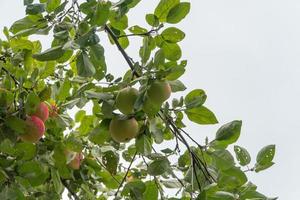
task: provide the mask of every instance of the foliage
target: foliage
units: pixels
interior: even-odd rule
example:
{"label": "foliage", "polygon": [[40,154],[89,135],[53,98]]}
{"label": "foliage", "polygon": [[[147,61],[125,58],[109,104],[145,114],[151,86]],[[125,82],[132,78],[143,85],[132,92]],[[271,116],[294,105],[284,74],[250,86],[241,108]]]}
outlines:
{"label": "foliage", "polygon": [[[160,0],[153,13],[145,14],[145,19],[149,26],[145,27],[134,25],[130,27],[127,15],[142,0],[122,0],[115,2],[100,0],[73,1],[61,0],[23,0],[26,7],[26,16],[12,24],[10,28],[4,28],[5,39],[0,41],[0,105],[0,127],[0,199],[61,199],[63,191],[67,190],[70,198],[79,199],[140,199],[151,200],[160,199],[239,200],[270,199],[257,191],[257,187],[248,180],[246,173],[252,171],[259,172],[272,166],[275,150],[275,145],[266,146],[258,153],[255,166],[249,167],[252,158],[245,148],[235,145],[234,149],[236,160],[228,148],[239,139],[242,122],[237,120],[228,123],[220,127],[213,141],[206,141],[202,146],[186,132],[184,122],[189,120],[200,125],[215,124],[219,122],[212,111],[204,105],[207,97],[204,90],[198,89],[189,92],[186,96],[159,104],[153,103],[146,93],[154,82],[161,81],[168,84],[162,92],[170,87],[173,93],[187,90],[179,78],[184,74],[187,61],[182,59],[182,50],[179,43],[185,38],[185,32],[173,25],[182,21],[190,11],[190,3],[178,0]],[[30,133],[26,127],[26,116],[31,115],[42,101],[49,107],[49,117],[45,122],[46,131],[44,137],[36,143],[22,142],[21,135]],[[112,45],[116,46],[131,69],[122,77],[115,78],[110,72],[105,60],[105,50],[100,41],[100,35],[108,37]],[[116,118],[123,120],[134,118],[139,122],[139,136],[126,143],[117,143],[110,136],[110,121]],[[115,103],[118,92],[127,87],[133,87],[139,90],[133,105],[134,111],[126,116],[120,114]],[[125,50],[136,36],[143,40],[139,51],[140,61],[133,61]],[[29,40],[31,35],[48,35],[52,39],[50,49],[43,50],[39,40]],[[74,119],[69,116],[68,110],[79,107]],[[92,114],[87,114],[85,110],[87,104],[92,106]],[[166,143],[174,145],[174,148],[166,148]]]}

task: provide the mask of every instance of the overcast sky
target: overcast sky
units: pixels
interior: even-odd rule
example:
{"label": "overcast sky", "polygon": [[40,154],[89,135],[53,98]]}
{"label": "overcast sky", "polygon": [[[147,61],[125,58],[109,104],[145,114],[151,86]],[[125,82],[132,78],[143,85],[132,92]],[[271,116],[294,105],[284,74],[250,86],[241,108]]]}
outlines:
{"label": "overcast sky", "polygon": [[[239,119],[243,120],[242,134],[238,144],[249,149],[254,161],[257,152],[262,147],[268,144],[277,144],[275,166],[264,172],[257,174],[249,174],[250,180],[257,184],[261,191],[271,196],[278,196],[282,199],[293,200],[300,196],[299,183],[300,176],[299,171],[300,160],[298,143],[300,138],[299,134],[300,126],[299,116],[300,110],[300,77],[300,22],[300,0],[211,0],[193,0],[191,14],[179,25],[186,33],[186,38],[181,44],[184,53],[182,57],[188,60],[187,72],[181,80],[185,83],[189,90],[200,88],[206,90],[208,97],[207,105],[218,117],[220,125],[209,127],[205,127],[189,123],[188,130],[198,141],[203,142],[204,136],[214,137],[215,132],[219,126],[232,120]],[[14,21],[24,16],[24,10],[21,0],[0,0],[0,28],[8,26]],[[127,70],[127,66],[114,46],[110,47],[105,38],[101,38],[106,50],[106,57],[110,71],[120,75]],[[129,17],[130,25],[145,24],[143,16],[153,10],[159,0],[142,0],[141,4],[134,9]],[[127,50],[129,54],[135,56],[140,44],[138,40]]]}

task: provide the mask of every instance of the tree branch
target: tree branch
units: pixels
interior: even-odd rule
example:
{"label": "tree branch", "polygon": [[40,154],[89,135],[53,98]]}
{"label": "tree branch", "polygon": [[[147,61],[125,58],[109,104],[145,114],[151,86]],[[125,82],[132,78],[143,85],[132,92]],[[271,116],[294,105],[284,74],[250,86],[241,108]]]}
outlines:
{"label": "tree branch", "polygon": [[136,72],[134,64],[132,63],[130,58],[125,51],[121,46],[118,40],[118,39],[112,31],[106,24],[105,27],[104,27],[106,31],[115,43],[129,66],[135,76],[140,77],[140,75]]}
{"label": "tree branch", "polygon": [[[192,151],[188,143],[184,137],[181,133],[182,130],[178,129],[177,127],[171,118],[168,114],[164,114],[165,118],[159,113],[158,112],[159,117],[164,121],[166,117],[166,123],[170,125],[169,129],[171,130],[175,137],[185,145],[189,152],[191,156],[193,163],[192,162],[193,167],[198,166],[198,167],[202,172],[207,180],[211,183],[214,181],[215,183],[215,181],[208,171],[206,164],[205,165],[199,157]],[[136,72],[133,63],[130,58],[125,51],[121,46],[117,38],[110,28],[109,28],[106,24],[105,29],[109,36],[111,37],[126,61],[135,76],[140,77],[141,75]],[[200,149],[202,152],[202,146],[199,144],[191,137],[185,132],[182,133],[184,133],[194,142],[199,146],[197,147],[201,147]],[[200,189],[200,183],[198,179],[196,179],[199,187]],[[161,108],[160,113],[164,113]],[[213,181],[210,180],[212,179]]]}
{"label": "tree branch", "polygon": [[75,200],[80,200],[80,199],[76,193],[76,192],[72,190],[66,181],[67,180],[63,180],[62,178],[61,182],[62,180],[62,183],[68,191],[73,197]]}

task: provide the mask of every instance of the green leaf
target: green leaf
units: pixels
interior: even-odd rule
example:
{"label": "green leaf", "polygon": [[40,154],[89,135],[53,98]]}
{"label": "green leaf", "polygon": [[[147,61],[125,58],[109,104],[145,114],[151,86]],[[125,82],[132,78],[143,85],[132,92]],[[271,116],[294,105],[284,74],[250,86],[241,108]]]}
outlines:
{"label": "green leaf", "polygon": [[131,33],[136,34],[144,34],[148,32],[147,29],[141,27],[137,25],[130,27],[129,30]]}
{"label": "green leaf", "polygon": [[167,16],[167,20],[166,21],[173,24],[178,23],[183,19],[184,19],[189,12],[190,10],[190,3],[188,2],[182,2],[173,7],[169,12]]}
{"label": "green leaf", "polygon": [[249,164],[251,161],[251,157],[248,151],[244,148],[237,145],[234,146],[234,152],[235,150],[236,157],[241,166],[245,166]]}
{"label": "green leaf", "polygon": [[132,182],[129,182],[125,185],[123,190],[122,192],[122,196],[125,195],[127,196],[130,195],[131,199],[140,200],[138,199],[143,199],[143,193],[145,192],[146,188],[145,184],[141,181],[140,180],[136,180]]}
{"label": "green leaf", "polygon": [[90,30],[90,31],[78,37],[75,41],[75,43],[79,45],[80,47],[81,48],[82,48],[95,45],[98,44],[100,40],[97,34],[95,34],[95,30],[93,29]]}
{"label": "green leaf", "polygon": [[40,98],[36,95],[38,94],[36,94],[32,92],[33,93],[29,93],[27,97],[27,99],[25,103],[25,107],[26,113],[30,115],[31,114],[35,113],[37,107],[40,102]]}
{"label": "green leaf", "polygon": [[7,185],[2,191],[1,189],[0,198],[2,200],[24,200],[26,199],[24,195],[21,191],[17,185],[11,185],[8,187]]}
{"label": "green leaf", "polygon": [[97,4],[95,12],[91,19],[91,23],[92,25],[103,26],[108,21],[109,17],[110,10],[111,4],[110,2],[99,1]]}
{"label": "green leaf", "polygon": [[77,123],[81,121],[86,114],[86,111],[84,110],[79,110],[75,115],[75,122],[77,122]]}
{"label": "green leaf", "polygon": [[91,99],[95,99],[99,100],[106,101],[113,99],[114,95],[113,97],[113,94],[109,93],[101,92],[88,91],[90,90],[84,92],[87,98]]}
{"label": "green leaf", "polygon": [[148,174],[154,176],[158,176],[163,174],[169,170],[170,168],[170,164],[168,160],[169,159],[162,157],[164,158],[159,158],[151,162],[148,166],[147,170]]}
{"label": "green leaf", "polygon": [[214,124],[218,123],[218,121],[216,117],[212,111],[211,111],[207,108],[203,106],[202,106],[194,108],[185,110],[186,115],[187,115],[189,120],[199,124],[205,125],[206,124]]}
{"label": "green leaf", "polygon": [[151,137],[150,139],[147,135],[143,134],[136,139],[136,144],[135,142],[137,152],[141,153],[142,155],[147,156],[151,154],[152,150]]}
{"label": "green leaf", "polygon": [[161,144],[163,141],[163,132],[164,126],[162,120],[159,118],[154,118],[149,120],[149,130],[151,134],[152,134],[154,139],[157,144]]}
{"label": "green leaf", "polygon": [[168,19],[167,18],[169,12],[175,5],[179,4],[180,0],[160,0],[160,1],[156,8],[155,7],[154,15],[158,17],[159,21],[164,22]]}
{"label": "green leaf", "polygon": [[233,167],[222,171],[219,176],[218,179],[218,184],[221,188],[232,189],[237,188],[243,185],[247,182],[247,178],[244,172],[239,169],[241,168]]}
{"label": "green leaf", "polygon": [[181,49],[179,45],[175,43],[172,43],[164,42],[162,46],[162,48],[164,52],[166,58],[171,61],[176,61],[180,59],[182,55],[182,53]]}
{"label": "green leaf", "polygon": [[240,197],[241,199],[258,200],[276,200],[276,198],[271,199],[266,197],[266,196],[254,190],[249,190],[251,191],[246,191],[241,194]]}
{"label": "green leaf", "polygon": [[68,96],[70,96],[70,90],[72,86],[70,80],[66,78],[62,83],[62,84],[59,88],[56,98],[59,101],[65,101]]}
{"label": "green leaf", "polygon": [[144,184],[146,185],[146,189],[144,193],[143,194],[143,200],[158,200],[158,191],[156,183],[153,181],[148,181]]}
{"label": "green leaf", "polygon": [[255,171],[255,172],[259,172],[269,168],[275,164],[274,162],[270,162],[268,163],[263,165],[256,163],[255,165],[255,169],[254,167]]}
{"label": "green leaf", "polygon": [[149,45],[150,40],[149,42],[149,37],[144,37],[143,40],[143,45],[140,49],[139,54],[141,58],[142,62],[142,64],[144,64],[149,60],[151,52],[150,43]]}
{"label": "green leaf", "polygon": [[161,33],[161,35],[165,41],[172,43],[176,43],[182,41],[185,37],[185,33],[179,29],[175,27],[170,27],[166,29]]}
{"label": "green leaf", "polygon": [[74,152],[81,153],[83,149],[82,141],[77,137],[76,137],[72,134],[70,134],[64,142],[65,143],[65,147],[69,150]]}
{"label": "green leaf", "polygon": [[106,74],[107,70],[107,68],[104,53],[104,48],[99,44],[97,44],[90,47],[89,56],[90,54],[90,59],[92,63],[96,70],[96,72],[94,75],[95,79],[100,80],[104,78]]}
{"label": "green leaf", "polygon": [[48,49],[45,51],[37,54],[33,54],[33,58],[39,61],[49,61],[58,59],[63,56],[63,55],[65,52],[66,51],[62,49],[62,46],[58,46]]}
{"label": "green leaf", "polygon": [[8,139],[3,139],[5,140],[1,141],[0,148],[0,152],[1,152],[8,155],[14,156],[15,154],[15,148],[13,147],[13,143]]}
{"label": "green leaf", "polygon": [[14,116],[13,116],[6,118],[5,125],[7,126],[19,134],[23,134],[27,126],[24,120],[21,119]]}
{"label": "green leaf", "polygon": [[[33,33],[37,32],[38,28],[44,27],[47,25],[47,21],[43,19],[40,15],[29,15],[31,16],[27,16],[13,23],[9,30],[14,34],[20,34],[24,36],[29,35]],[[24,34],[25,33],[27,34]]]}
{"label": "green leaf", "polygon": [[77,72],[79,76],[84,77],[89,77],[93,76],[96,72],[96,70],[93,64],[88,56],[86,52],[84,52],[84,51],[80,53],[77,58],[76,61]]}
{"label": "green leaf", "polygon": [[231,144],[237,141],[240,135],[242,123],[242,121],[235,120],[235,121],[230,122],[224,125],[220,128],[218,130],[216,134],[216,140],[226,145]]}
{"label": "green leaf", "polygon": [[48,168],[45,166],[36,161],[28,161],[24,163],[23,163],[19,166],[17,170],[20,176],[21,176],[27,179],[32,186],[38,186],[42,184],[46,181],[49,176]]}
{"label": "green leaf", "polygon": [[108,171],[113,175],[115,175],[117,173],[117,169],[119,161],[119,156],[115,153],[112,151],[108,151],[104,152],[104,154],[102,158],[102,161]]}
{"label": "green leaf", "polygon": [[173,180],[171,179],[169,180],[167,180],[161,181],[163,185],[167,188],[172,188],[170,189],[175,188],[181,188],[182,186],[178,180],[173,179]]}
{"label": "green leaf", "polygon": [[111,13],[110,20],[109,18],[111,26],[116,29],[122,31],[128,27],[128,19],[126,15],[121,16],[121,18],[116,12],[112,12],[114,13]]}
{"label": "green leaf", "polygon": [[173,93],[182,91],[186,90],[186,88],[184,84],[180,81],[179,80],[176,80],[172,81],[168,81],[169,84]]}
{"label": "green leaf", "polygon": [[198,107],[201,106],[205,103],[207,96],[204,90],[199,89],[195,89],[187,94],[184,100],[187,109]]}
{"label": "green leaf", "polygon": [[209,195],[207,199],[212,200],[234,200],[236,199],[234,194],[233,194],[229,192],[222,191],[218,191],[213,194]]}
{"label": "green leaf", "polygon": [[102,120],[100,124],[93,129],[89,135],[89,140],[94,143],[99,145],[103,145],[108,139],[110,137],[109,130],[109,126],[110,120]]}
{"label": "green leaf", "polygon": [[51,87],[45,87],[39,94],[40,99],[41,101],[45,101],[51,98],[51,91],[52,93]]}
{"label": "green leaf", "polygon": [[67,160],[64,151],[66,150],[61,146],[63,145],[57,144],[54,149],[53,158],[55,165],[55,166],[58,170],[59,173],[62,178],[66,178],[67,179],[71,177],[71,174],[69,168],[67,166]]}
{"label": "green leaf", "polygon": [[48,13],[52,12],[53,11],[61,4],[61,0],[47,0],[47,4],[46,9]]}
{"label": "green leaf", "polygon": [[34,0],[23,0],[23,4],[26,6],[32,4]]}
{"label": "green leaf", "polygon": [[24,160],[29,160],[33,159],[36,155],[37,151],[37,149],[35,145],[35,144],[30,143],[26,143],[22,142],[23,143],[17,143],[15,147],[16,153],[18,155],[19,159]]}
{"label": "green leaf", "polygon": [[233,167],[235,165],[234,161],[234,157],[232,156],[230,152],[224,149],[218,149],[211,153],[212,157],[214,160],[217,168],[221,170],[226,170]]}
{"label": "green leaf", "polygon": [[77,130],[78,130],[81,136],[86,136],[93,127],[93,123],[95,118],[95,116],[89,115],[86,116],[85,115],[81,121],[81,123]]}
{"label": "green leaf", "polygon": [[51,177],[55,191],[57,192],[55,193],[61,194],[63,192],[64,188],[64,187],[61,181],[60,176],[57,170],[53,168],[51,168]]}
{"label": "green leaf", "polygon": [[159,26],[159,19],[153,14],[147,14],[145,18],[146,18],[147,23],[151,26],[155,27]]}
{"label": "green leaf", "polygon": [[27,6],[26,9],[26,14],[32,15],[36,15],[45,11],[45,5],[43,4],[31,4]]}
{"label": "green leaf", "polygon": [[270,145],[263,147],[258,153],[256,159],[257,164],[262,165],[266,165],[272,162],[273,159],[275,154],[275,145]]}

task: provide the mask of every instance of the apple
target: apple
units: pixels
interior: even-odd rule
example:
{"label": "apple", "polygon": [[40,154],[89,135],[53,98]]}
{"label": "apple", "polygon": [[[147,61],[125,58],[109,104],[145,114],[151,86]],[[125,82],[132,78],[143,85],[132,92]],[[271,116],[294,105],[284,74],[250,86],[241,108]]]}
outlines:
{"label": "apple", "polygon": [[167,81],[163,81],[157,80],[152,83],[147,91],[147,95],[149,100],[153,103],[159,105],[160,105],[170,97],[171,93],[171,88],[168,82]]}
{"label": "apple", "polygon": [[124,119],[126,120],[120,119],[112,119],[110,123],[109,130],[111,136],[113,140],[120,143],[123,142],[127,142],[134,138],[138,135],[139,131],[139,128],[138,123],[135,118],[132,118],[128,119]]}
{"label": "apple", "polygon": [[43,102],[41,102],[38,106],[34,114],[33,115],[38,117],[44,122],[48,119],[49,115],[49,110],[47,104]]}
{"label": "apple", "polygon": [[83,158],[83,157],[82,153],[73,152],[68,150],[65,150],[65,154],[67,158],[68,161],[68,157],[71,157],[71,161],[68,164],[69,167],[75,170],[78,170],[80,168],[81,162]]}
{"label": "apple", "polygon": [[45,132],[45,127],[44,123],[39,117],[35,116],[28,116],[26,119],[25,123],[26,125],[25,132],[22,136],[21,134],[20,137],[23,141],[34,143],[38,142],[41,139]]}
{"label": "apple", "polygon": [[138,97],[138,90],[134,88],[130,87],[126,87],[119,91],[119,92],[116,98],[116,106],[120,111],[121,112],[126,115],[132,114],[134,111],[134,106],[135,102]]}

